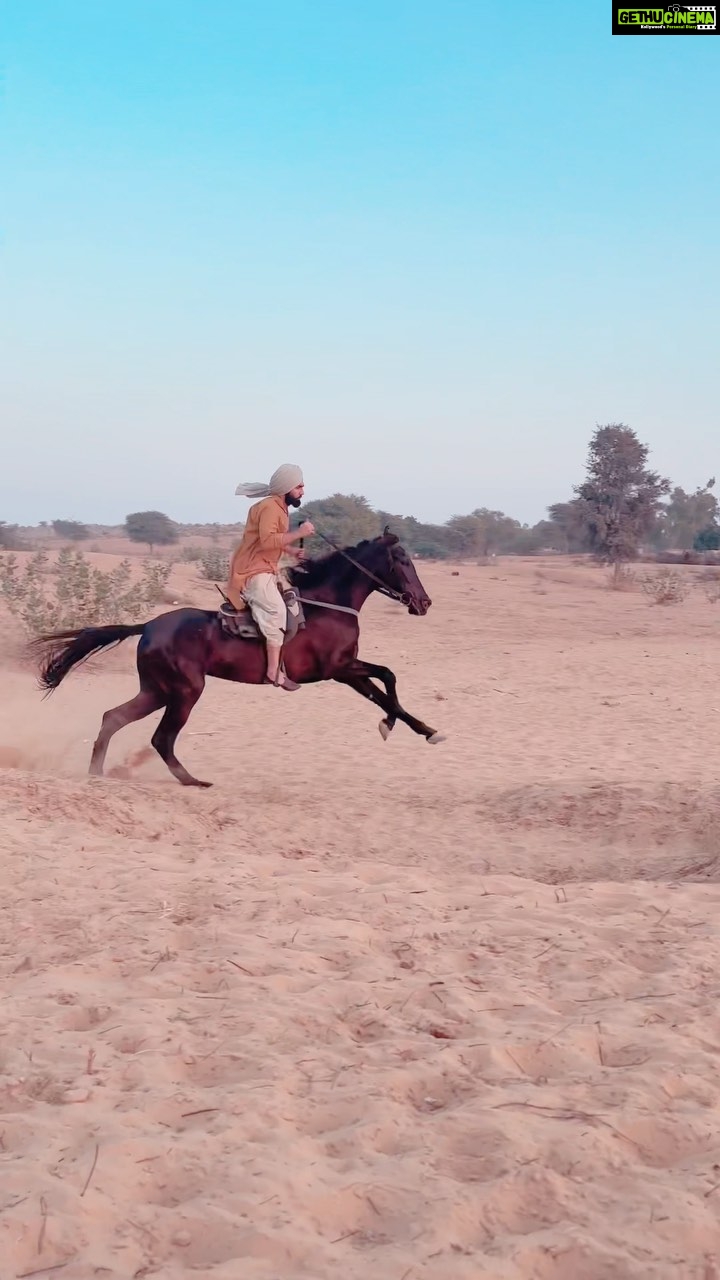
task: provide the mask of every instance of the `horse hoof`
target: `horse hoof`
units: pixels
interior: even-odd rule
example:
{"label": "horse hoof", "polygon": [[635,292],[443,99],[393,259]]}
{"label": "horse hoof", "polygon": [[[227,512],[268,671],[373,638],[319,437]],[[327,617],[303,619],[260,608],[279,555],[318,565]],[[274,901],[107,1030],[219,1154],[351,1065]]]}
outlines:
{"label": "horse hoof", "polygon": [[388,740],[391,730],[390,726],[384,721],[379,723],[379,730],[380,734],[384,741]]}
{"label": "horse hoof", "polygon": [[431,745],[435,745],[443,742],[447,740],[446,735],[436,732],[425,740]]}

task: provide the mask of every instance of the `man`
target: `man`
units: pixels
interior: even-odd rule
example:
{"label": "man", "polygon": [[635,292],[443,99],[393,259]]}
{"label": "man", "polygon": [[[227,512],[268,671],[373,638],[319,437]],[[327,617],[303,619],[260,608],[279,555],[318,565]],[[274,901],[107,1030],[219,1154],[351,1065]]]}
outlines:
{"label": "man", "polygon": [[266,642],[267,654],[267,671],[264,682],[289,691],[296,691],[301,687],[280,671],[280,660],[287,618],[286,605],[278,585],[280,558],[285,555],[299,560],[303,552],[294,544],[314,533],[314,526],[308,520],[296,531],[289,533],[289,507],[300,507],[304,491],[303,474],[299,466],[284,463],[275,471],[268,484],[251,483],[237,485],[236,494],[259,499],[250,509],[242,539],[232,558],[226,594],[235,608],[241,608],[243,601],[247,604]]}

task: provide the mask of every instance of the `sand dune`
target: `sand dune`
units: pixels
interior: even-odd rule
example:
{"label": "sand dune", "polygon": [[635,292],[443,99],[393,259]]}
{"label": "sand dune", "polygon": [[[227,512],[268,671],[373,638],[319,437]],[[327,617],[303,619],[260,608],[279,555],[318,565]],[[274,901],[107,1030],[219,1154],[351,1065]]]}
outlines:
{"label": "sand dune", "polygon": [[[718,607],[697,590],[677,609],[651,608],[643,595],[605,592],[598,570],[503,562],[497,566],[423,569],[435,606],[426,620],[410,619],[385,601],[372,603],[363,624],[363,652],[395,668],[404,704],[450,736],[433,749],[400,726],[383,745],[372,707],[348,691],[324,685],[288,699],[274,691],[210,685],[179,742],[179,757],[215,786],[205,793],[183,791],[146,747],[156,716],[115,738],[107,780],[84,777],[101,712],[133,693],[133,644],[92,663],[43,703],[13,650],[1,671],[0,798],[4,895],[0,942],[3,988],[0,1076],[0,1277],[60,1274],[64,1279],[201,1276],[247,1280],[710,1280],[720,1279],[720,844],[718,840]],[[185,567],[176,571],[176,590],[204,594]]]}

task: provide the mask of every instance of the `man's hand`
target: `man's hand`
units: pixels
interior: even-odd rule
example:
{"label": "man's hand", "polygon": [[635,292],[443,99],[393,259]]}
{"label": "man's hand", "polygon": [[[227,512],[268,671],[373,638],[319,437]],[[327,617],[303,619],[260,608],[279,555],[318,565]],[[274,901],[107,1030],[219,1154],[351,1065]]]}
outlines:
{"label": "man's hand", "polygon": [[314,525],[309,521],[305,521],[299,528],[292,532],[285,534],[283,540],[283,550],[291,550],[295,544],[305,538],[313,535],[315,531]]}

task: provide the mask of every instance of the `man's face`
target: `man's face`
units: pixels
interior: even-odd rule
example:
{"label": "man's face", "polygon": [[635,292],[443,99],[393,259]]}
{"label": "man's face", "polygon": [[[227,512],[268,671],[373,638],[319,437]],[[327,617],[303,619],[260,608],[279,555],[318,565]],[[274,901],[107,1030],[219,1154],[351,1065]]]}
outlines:
{"label": "man's face", "polygon": [[285,500],[287,505],[297,508],[301,506],[302,500],[304,494],[305,488],[304,484],[300,484],[294,488],[285,495]]}

